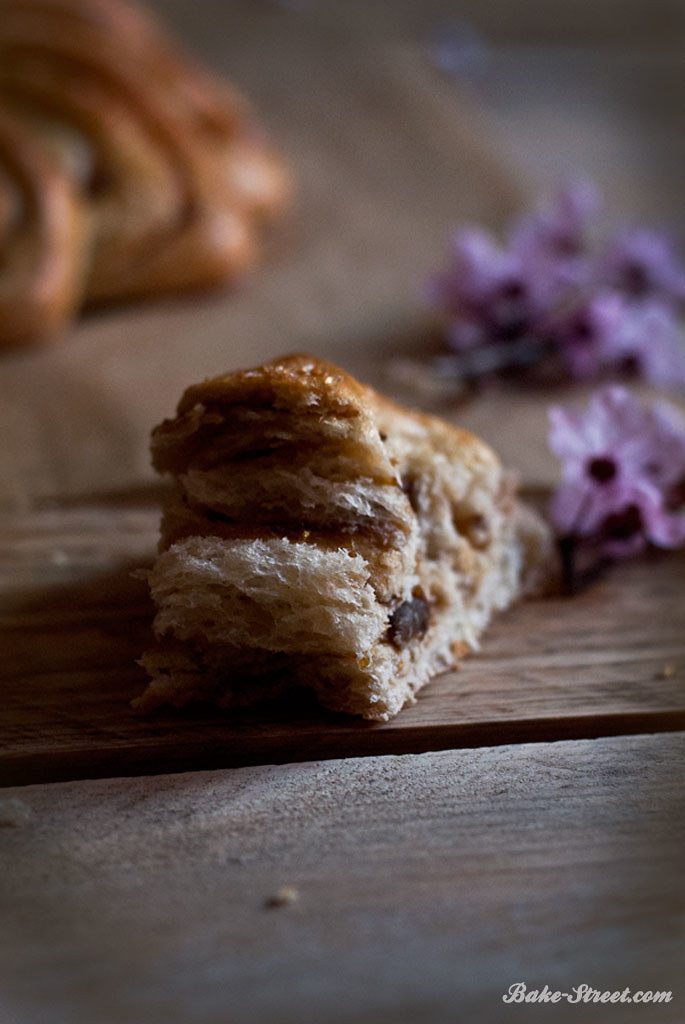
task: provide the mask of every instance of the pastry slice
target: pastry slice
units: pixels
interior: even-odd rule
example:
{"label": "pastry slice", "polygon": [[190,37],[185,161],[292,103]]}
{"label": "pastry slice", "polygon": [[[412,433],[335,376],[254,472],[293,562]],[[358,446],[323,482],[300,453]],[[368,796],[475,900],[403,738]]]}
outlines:
{"label": "pastry slice", "polygon": [[157,645],[142,658],[152,682],[136,704],[143,709],[207,699],[225,707],[251,703],[298,685],[312,688],[325,707],[385,721],[397,713],[435,673],[453,667],[478,641],[492,614],[522,595],[543,589],[553,562],[551,536],[545,524],[515,498],[515,485],[492,450],[475,437],[436,418],[401,408],[329,363],[306,356],[290,356],[249,371],[233,373],[189,388],[181,399],[176,418],[163,422],[152,434],[153,464],[174,478],[174,490],[164,509],[159,555],[148,579],[154,604]]}

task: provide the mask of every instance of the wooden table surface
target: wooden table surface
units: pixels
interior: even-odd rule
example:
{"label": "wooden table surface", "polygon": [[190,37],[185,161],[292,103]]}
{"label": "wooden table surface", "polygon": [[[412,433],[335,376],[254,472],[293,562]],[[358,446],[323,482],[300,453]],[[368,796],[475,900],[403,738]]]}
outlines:
{"label": "wooden table surface", "polygon": [[[148,467],[147,436],[192,380],[300,348],[333,359],[374,384],[393,389],[386,367],[393,354],[420,352],[428,328],[420,281],[442,257],[451,225],[472,219],[500,225],[539,181],[546,184],[577,154],[577,169],[594,172],[626,214],[675,213],[677,145],[665,139],[685,138],[680,111],[661,102],[682,79],[682,9],[664,2],[660,29],[640,3],[627,4],[615,33],[616,3],[599,4],[594,32],[584,35],[564,4],[466,2],[463,12],[498,44],[485,75],[464,86],[439,74],[425,56],[429,28],[454,13],[447,2],[325,5],[244,0],[158,0],[157,5],[191,44],[245,87],[291,162],[300,187],[297,205],[269,239],[262,267],[234,293],[91,315],[51,348],[6,354],[0,362],[0,681],[0,1024],[306,1024],[579,1021],[685,1021],[684,949],[685,554],[650,555],[616,567],[582,596],[521,604],[492,623],[479,654],[433,682],[392,722],[377,726],[321,711],[304,699],[233,714],[201,710],[140,716],[129,705],[145,683],[136,659],[149,640],[151,609],[144,582],[132,575],[154,557],[162,486]],[[548,394],[502,390],[442,412],[490,441],[540,502],[558,473],[544,442]],[[506,1005],[501,997],[518,981],[530,988],[673,991],[662,1005]],[[586,393],[575,389],[554,398],[582,403]]]}
{"label": "wooden table surface", "polygon": [[137,714],[129,702],[145,688],[145,674],[135,663],[151,637],[152,608],[144,582],[132,576],[133,569],[148,565],[153,557],[159,514],[157,502],[122,494],[117,501],[66,504],[29,514],[0,534],[0,620],[5,646],[0,672],[4,701],[0,754],[0,785],[389,753],[685,729],[685,611],[682,596],[685,579],[685,553],[657,554],[620,566],[578,597],[525,602],[494,621],[478,655],[467,660],[458,672],[446,673],[421,692],[417,703],[386,724],[374,724],[327,712],[304,700],[286,699],[268,707],[220,715],[210,710]]}

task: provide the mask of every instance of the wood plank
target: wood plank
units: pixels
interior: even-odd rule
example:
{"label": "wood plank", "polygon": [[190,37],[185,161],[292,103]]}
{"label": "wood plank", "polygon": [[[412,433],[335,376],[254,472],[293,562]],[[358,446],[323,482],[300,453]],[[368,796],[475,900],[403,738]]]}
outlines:
{"label": "wood plank", "polygon": [[146,684],[136,660],[150,639],[151,608],[144,582],[131,576],[133,569],[150,563],[157,537],[157,504],[154,492],[59,506],[6,520],[0,530],[0,625],[3,635],[2,680],[4,708],[0,730],[0,781],[4,784],[377,754],[399,753],[524,741],[679,729],[685,727],[685,608],[682,600],[685,554],[654,556],[616,567],[606,578],[580,597],[524,604],[501,616],[488,631],[480,654],[467,660],[460,671],[440,676],[419,695],[418,703],[385,725],[370,724],[319,710],[306,698],[236,713],[199,709],[140,716],[128,704]]}
{"label": "wood plank", "polygon": [[[141,778],[37,786],[4,792],[0,817],[17,825],[0,829],[2,925],[0,950],[0,1017],[15,1024],[61,1024],[64,1020],[115,1024],[144,1019],[147,1024],[232,1024],[372,1021],[387,1024],[531,1021],[536,1015],[562,1022],[683,1021],[682,940],[685,906],[683,876],[685,734],[540,744]],[[583,983],[599,990],[672,990],[672,1003],[655,1006],[608,1005],[504,1006],[501,995],[518,981],[567,992]],[[297,900],[277,896],[283,886],[295,887]]]}

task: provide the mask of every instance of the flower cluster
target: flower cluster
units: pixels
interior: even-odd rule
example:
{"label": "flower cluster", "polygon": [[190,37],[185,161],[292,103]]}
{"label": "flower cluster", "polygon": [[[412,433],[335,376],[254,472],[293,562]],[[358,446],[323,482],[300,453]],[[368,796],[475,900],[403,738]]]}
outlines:
{"label": "flower cluster", "polygon": [[665,549],[685,544],[685,418],[671,405],[661,401],[648,408],[641,406],[625,388],[610,385],[593,395],[585,412],[559,407],[550,408],[550,447],[563,464],[563,480],[552,501],[551,517],[561,536],[575,545],[590,545],[597,555],[610,558],[639,553],[648,543]]}
{"label": "flower cluster", "polygon": [[[578,184],[562,189],[553,201],[516,222],[503,245],[481,228],[461,229],[454,238],[449,266],[429,281],[429,297],[446,316],[448,345],[468,362],[474,351],[490,348],[502,354],[503,367],[542,361],[577,379],[596,379],[632,371],[659,385],[685,387],[685,339],[680,321],[685,309],[685,269],[666,235],[646,229],[623,229],[610,238],[599,238],[595,229],[600,208],[599,194],[588,184]],[[521,359],[519,349],[535,357]]]}

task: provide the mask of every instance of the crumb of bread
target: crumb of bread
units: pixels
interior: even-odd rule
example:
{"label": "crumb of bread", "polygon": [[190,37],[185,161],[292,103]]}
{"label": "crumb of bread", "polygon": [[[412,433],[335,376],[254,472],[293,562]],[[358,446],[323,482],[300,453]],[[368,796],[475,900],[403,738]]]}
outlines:
{"label": "crumb of bread", "polygon": [[5,828],[20,827],[28,823],[32,817],[33,813],[30,807],[22,800],[15,798],[2,798],[0,801],[0,828]]}
{"label": "crumb of bread", "polygon": [[297,901],[299,897],[299,891],[294,885],[285,885],[278,888],[266,901],[265,906],[269,909],[281,908],[291,904]]}

